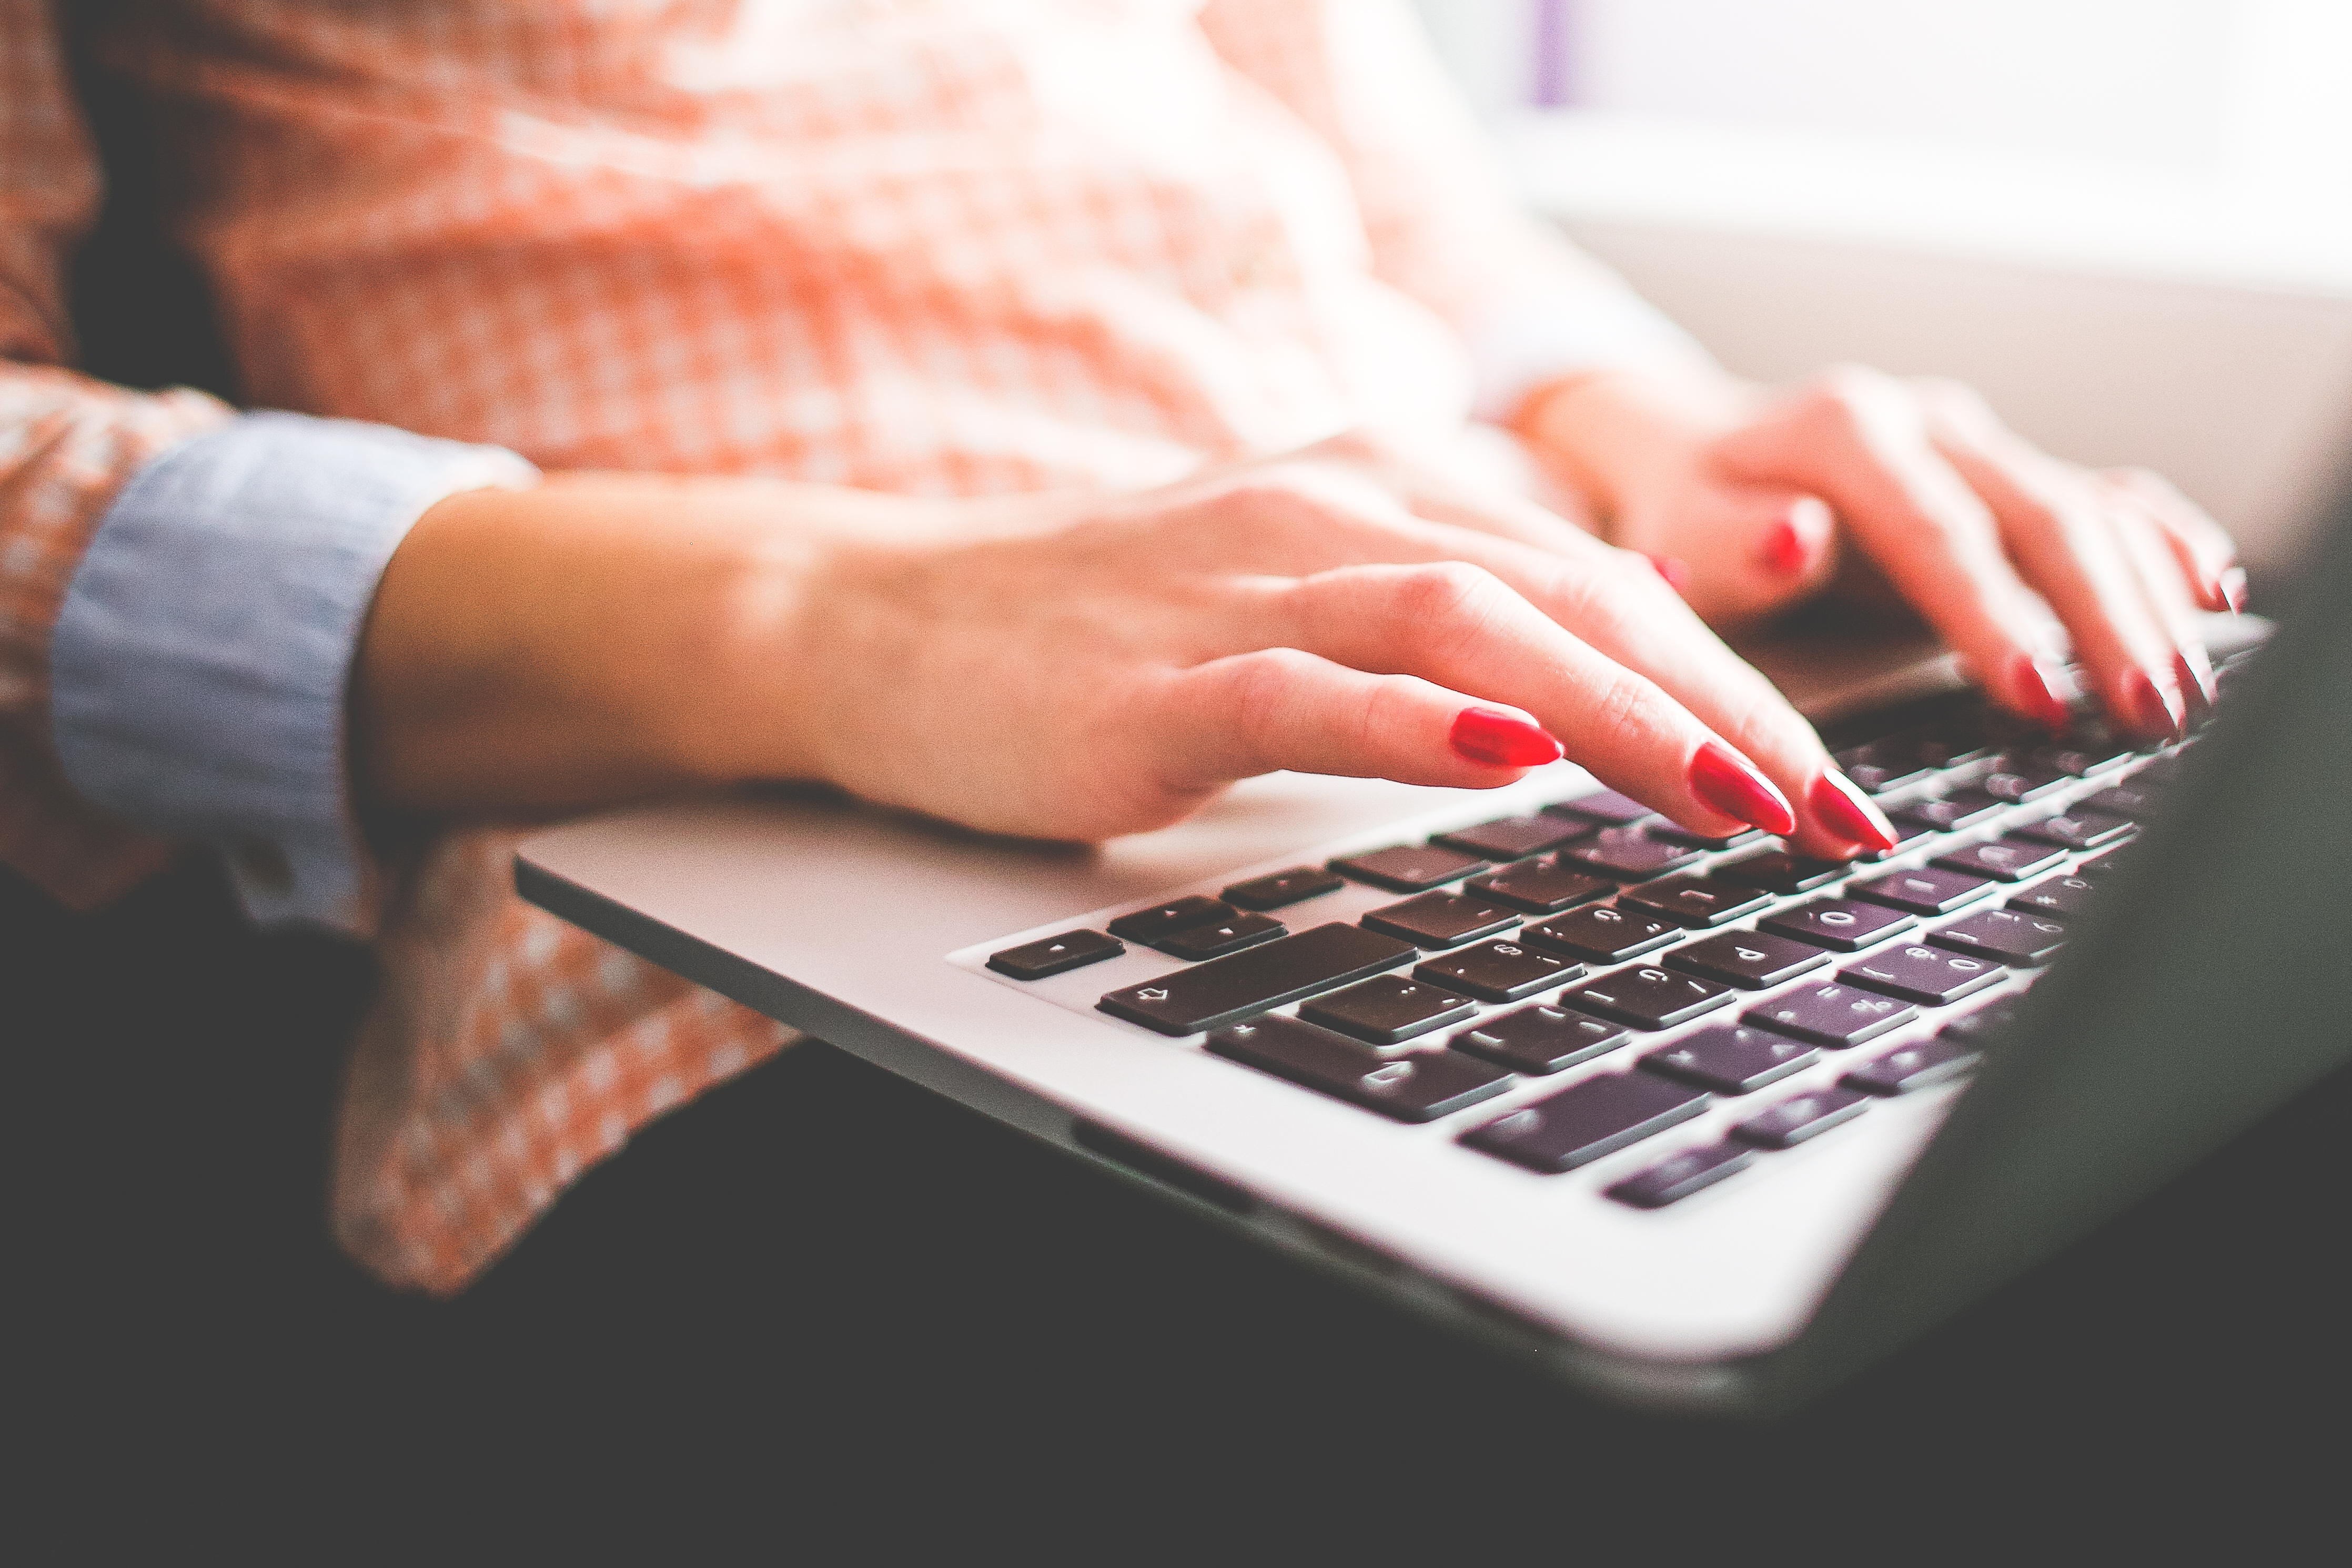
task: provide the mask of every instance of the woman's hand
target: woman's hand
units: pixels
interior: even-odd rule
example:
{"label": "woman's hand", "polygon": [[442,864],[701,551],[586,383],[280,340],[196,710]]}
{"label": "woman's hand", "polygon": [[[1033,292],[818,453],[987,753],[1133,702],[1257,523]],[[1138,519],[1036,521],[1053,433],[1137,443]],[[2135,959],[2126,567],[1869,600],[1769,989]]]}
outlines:
{"label": "woman's hand", "polygon": [[1810,726],[1715,638],[1642,558],[1605,546],[1529,504],[1458,492],[1363,442],[1344,442],[1138,495],[982,503],[910,502],[740,481],[572,479],[530,493],[453,497],[427,515],[388,571],[362,653],[362,743],[379,799],[428,810],[567,807],[686,784],[803,777],[994,831],[1090,841],[1168,824],[1236,779],[1281,768],[1475,789],[1507,783],[1564,749],[1605,781],[1706,833],[1755,823],[1825,857],[1890,841],[1882,818],[1829,762]]}
{"label": "woman's hand", "polygon": [[1996,699],[2037,721],[2064,723],[2064,640],[2090,673],[2095,697],[2125,729],[2148,736],[2178,730],[2189,698],[2210,701],[2213,674],[2192,612],[2239,608],[2244,588],[2229,537],[2174,488],[2145,471],[2094,472],[2049,457],[2006,429],[1971,391],[1947,382],[1904,382],[1860,369],[1840,369],[1777,399],[1764,400],[1732,384],[1605,374],[1567,383],[1530,402],[1521,423],[1531,443],[1596,501],[1605,535],[1622,546],[1683,562],[1689,600],[1711,623],[1728,626],[1758,619],[1827,585],[1851,554],[1882,574],[1964,656]]}

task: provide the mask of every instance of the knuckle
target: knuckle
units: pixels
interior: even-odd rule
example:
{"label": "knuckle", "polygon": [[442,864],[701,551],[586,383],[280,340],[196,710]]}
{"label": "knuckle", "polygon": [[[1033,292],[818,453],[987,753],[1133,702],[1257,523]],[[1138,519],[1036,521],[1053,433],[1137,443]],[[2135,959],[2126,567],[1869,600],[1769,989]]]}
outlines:
{"label": "knuckle", "polygon": [[1234,658],[1229,666],[1228,687],[1233,728],[1254,759],[1262,764],[1270,760],[1273,747],[1290,728],[1288,717],[1300,685],[1309,678],[1314,659],[1303,652],[1286,647],[1261,650]]}
{"label": "knuckle", "polygon": [[1442,658],[1476,645],[1507,613],[1507,603],[1515,597],[1506,584],[1483,568],[1458,561],[1438,561],[1404,568],[1397,578],[1389,606],[1399,637],[1414,641]]}

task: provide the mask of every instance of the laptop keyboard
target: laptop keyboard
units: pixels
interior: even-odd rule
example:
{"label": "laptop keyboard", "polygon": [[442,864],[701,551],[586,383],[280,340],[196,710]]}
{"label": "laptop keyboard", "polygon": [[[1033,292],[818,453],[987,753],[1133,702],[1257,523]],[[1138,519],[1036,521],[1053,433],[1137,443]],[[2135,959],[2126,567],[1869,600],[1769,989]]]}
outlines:
{"label": "laptop keyboard", "polygon": [[[1640,1210],[1664,1208],[1862,1117],[1875,1102],[1955,1082],[1978,1063],[2038,971],[2056,957],[2188,744],[2136,749],[2088,717],[2055,739],[1960,693],[1831,732],[1839,762],[1906,835],[1895,849],[1848,864],[1811,861],[1754,831],[1718,841],[1690,833],[1613,790],[1273,874],[1118,915],[1104,931],[1071,930],[991,955],[987,967],[1025,984],[1123,956],[1129,942],[1183,963],[1098,997],[1100,1011],[1398,1123],[1439,1124],[1464,1146],[1528,1171],[1553,1176],[1636,1150],[1606,1195]],[[2224,693],[2244,674],[2243,654],[2221,669]],[[1716,1112],[1700,1140],[1669,1134]],[[1364,888],[1399,895],[1364,908]]]}

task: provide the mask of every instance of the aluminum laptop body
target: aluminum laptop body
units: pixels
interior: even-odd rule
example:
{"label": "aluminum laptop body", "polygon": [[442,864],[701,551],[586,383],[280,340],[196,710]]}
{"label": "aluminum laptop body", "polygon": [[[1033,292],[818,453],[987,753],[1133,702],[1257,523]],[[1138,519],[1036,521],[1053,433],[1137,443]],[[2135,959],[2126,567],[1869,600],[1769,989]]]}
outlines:
{"label": "aluminum laptop body", "polygon": [[[1005,841],[816,793],[682,802],[580,821],[533,836],[516,862],[526,898],[717,991],[1448,1323],[1499,1341],[1583,1387],[1650,1407],[1751,1413],[1784,1407],[1835,1383],[2146,1195],[2352,1055],[2352,528],[2337,528],[2305,578],[2306,602],[2236,680],[2212,726],[2178,758],[2162,802],[2108,868],[2055,963],[1918,1016],[1888,1040],[1933,1040],[1947,1020],[2033,984],[1969,1077],[1883,1098],[1823,1135],[1759,1154],[1737,1176],[1657,1208],[1634,1207],[1607,1191],[1678,1151],[1724,1145],[1750,1117],[1793,1096],[1829,1095],[1885,1042],[1829,1051],[1764,1091],[1717,1097],[1684,1124],[1559,1174],[1541,1174],[1467,1145],[1463,1136],[1589,1078],[1644,1072],[1641,1059],[1690,1031],[1637,1034],[1620,1050],[1551,1075],[1519,1075],[1479,1104],[1411,1125],[1098,1009],[1097,999],[1184,967],[1150,947],[1034,981],[991,971],[991,955],[1286,868],[1313,866],[1575,799],[1598,786],[1564,763],[1497,792],[1463,792],[1286,774],[1247,783],[1189,822],[1091,850]],[[1297,922],[1351,923],[1402,895],[1353,881]],[[2016,809],[1928,847],[1980,840],[2047,804]],[[2089,778],[2051,798],[2062,807],[2099,785]],[[1807,709],[1856,699],[1853,679]],[[1927,850],[1891,856],[1887,868],[1927,863]],[[1443,1049],[1446,1030],[1409,1045]]]}

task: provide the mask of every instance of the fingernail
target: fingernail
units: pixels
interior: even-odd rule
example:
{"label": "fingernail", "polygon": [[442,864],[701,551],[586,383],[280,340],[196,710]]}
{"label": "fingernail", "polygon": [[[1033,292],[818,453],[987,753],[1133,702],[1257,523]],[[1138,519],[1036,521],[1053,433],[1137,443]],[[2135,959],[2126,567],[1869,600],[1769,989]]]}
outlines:
{"label": "fingernail", "polygon": [[1826,771],[1816,779],[1809,793],[1809,804],[1816,820],[1836,836],[1877,851],[1892,850],[1898,841],[1885,816],[1852,780],[1836,771]]}
{"label": "fingernail", "polygon": [[2215,587],[2221,600],[2233,614],[2243,614],[2247,601],[2247,580],[2244,569],[2233,566],[2223,570],[2217,576]]}
{"label": "fingernail", "polygon": [[2012,660],[2009,684],[2018,706],[2038,722],[2053,729],[2063,729],[2072,722],[2072,712],[2058,693],[2056,674],[2045,668],[2030,654],[2019,654]]}
{"label": "fingernail", "polygon": [[2191,643],[2183,646],[2175,656],[2175,677],[2183,692],[2194,691],[2200,698],[2202,706],[2210,708],[2218,695],[2218,685],[2208,651],[2201,643]]}
{"label": "fingernail", "polygon": [[1544,728],[1517,715],[1490,707],[1474,706],[1461,710],[1452,727],[1449,739],[1455,752],[1473,761],[1499,767],[1534,767],[1558,760],[1563,754],[1561,744]]}
{"label": "fingernail", "polygon": [[1784,517],[1772,525],[1767,535],[1763,553],[1764,563],[1768,570],[1780,575],[1794,575],[1804,568],[1810,552],[1793,522]]}
{"label": "fingernail", "polygon": [[1689,570],[1685,563],[1678,559],[1656,555],[1644,555],[1661,578],[1679,595],[1686,593],[1690,580]]}
{"label": "fingernail", "polygon": [[2119,681],[2119,708],[2135,729],[2145,735],[2180,734],[2184,726],[2187,710],[2180,695],[2168,676],[2160,681],[2147,671],[2136,667],[2126,670]]}
{"label": "fingernail", "polygon": [[1797,820],[1785,798],[1772,783],[1750,763],[1717,741],[1709,741],[1699,749],[1690,764],[1688,777],[1693,790],[1717,810],[1770,833],[1782,834],[1794,831]]}

